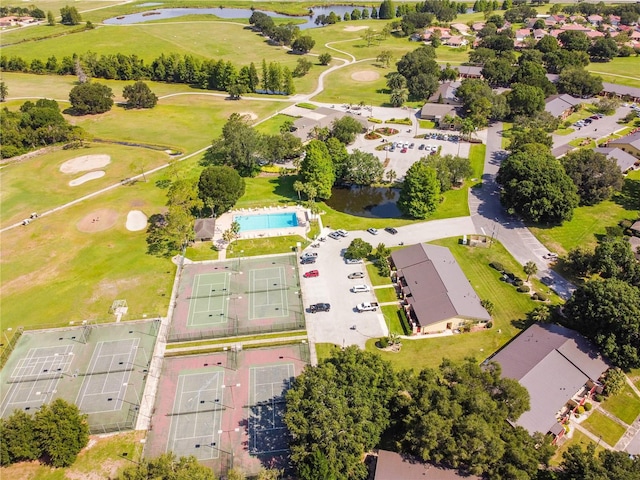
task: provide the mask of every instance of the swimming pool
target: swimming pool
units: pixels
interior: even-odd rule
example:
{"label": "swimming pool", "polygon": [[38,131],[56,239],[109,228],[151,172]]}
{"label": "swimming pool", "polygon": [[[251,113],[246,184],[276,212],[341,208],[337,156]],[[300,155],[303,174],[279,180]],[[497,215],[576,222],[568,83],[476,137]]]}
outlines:
{"label": "swimming pool", "polygon": [[240,226],[240,233],[248,231],[295,227],[298,226],[298,220],[295,212],[289,212],[285,213],[269,214],[245,215],[238,215],[234,216],[234,221],[238,222]]}

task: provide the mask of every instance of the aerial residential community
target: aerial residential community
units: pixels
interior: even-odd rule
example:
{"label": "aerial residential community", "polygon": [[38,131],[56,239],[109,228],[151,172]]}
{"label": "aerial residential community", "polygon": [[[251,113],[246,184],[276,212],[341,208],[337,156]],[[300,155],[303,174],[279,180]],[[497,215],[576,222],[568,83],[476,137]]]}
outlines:
{"label": "aerial residential community", "polygon": [[0,479],[402,480],[423,479],[613,480],[640,479],[640,3],[497,0],[354,1],[349,2],[158,0],[30,0],[0,4]]}

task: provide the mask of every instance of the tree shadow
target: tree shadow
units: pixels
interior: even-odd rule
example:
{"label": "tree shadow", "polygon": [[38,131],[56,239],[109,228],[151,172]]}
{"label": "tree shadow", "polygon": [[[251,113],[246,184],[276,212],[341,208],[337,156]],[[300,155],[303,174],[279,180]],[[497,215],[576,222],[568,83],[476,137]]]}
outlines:
{"label": "tree shadow", "polygon": [[271,178],[268,183],[273,185],[273,190],[274,194],[280,197],[285,197],[279,199],[277,203],[287,203],[291,201],[298,201],[298,196],[293,187],[294,182],[298,179],[296,175],[288,175],[284,176],[275,177]]}
{"label": "tree shadow", "polygon": [[613,197],[613,201],[617,204],[621,206],[626,210],[640,210],[640,180],[625,178],[621,192]]}

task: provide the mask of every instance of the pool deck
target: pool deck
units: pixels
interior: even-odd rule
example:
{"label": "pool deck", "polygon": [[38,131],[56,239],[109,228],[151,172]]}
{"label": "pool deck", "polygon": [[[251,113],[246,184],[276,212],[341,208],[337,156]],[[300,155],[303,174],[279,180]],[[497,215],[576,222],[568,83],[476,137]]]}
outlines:
{"label": "pool deck", "polygon": [[268,207],[237,209],[226,213],[217,218],[214,236],[212,241],[221,252],[227,248],[228,244],[222,238],[223,233],[230,228],[234,217],[238,215],[255,215],[268,214],[295,213],[298,221],[298,226],[294,227],[264,229],[262,230],[252,230],[240,233],[237,239],[247,239],[273,237],[289,235],[298,235],[305,238],[307,233],[310,229],[311,212],[307,209],[299,206],[278,206],[274,207]]}

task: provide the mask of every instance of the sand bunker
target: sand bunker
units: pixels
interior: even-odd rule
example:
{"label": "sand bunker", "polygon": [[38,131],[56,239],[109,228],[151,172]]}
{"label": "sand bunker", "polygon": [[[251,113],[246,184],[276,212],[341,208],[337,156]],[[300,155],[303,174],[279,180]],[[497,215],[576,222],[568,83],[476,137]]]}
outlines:
{"label": "sand bunker", "polygon": [[369,82],[377,80],[380,78],[380,74],[377,72],[364,70],[366,71],[359,71],[352,74],[351,77],[353,80],[363,82]]}
{"label": "sand bunker", "polygon": [[365,29],[370,28],[367,26],[348,26],[344,28],[344,31],[351,32],[359,31]]}
{"label": "sand bunker", "polygon": [[255,113],[251,112],[241,112],[240,115],[242,116],[246,116],[250,118],[251,120],[255,120],[259,118],[258,117]]}
{"label": "sand bunker", "polygon": [[115,225],[118,217],[118,212],[114,210],[103,208],[94,211],[82,218],[76,225],[78,230],[82,232],[91,233],[107,230]]}
{"label": "sand bunker", "polygon": [[63,163],[60,167],[60,172],[67,174],[73,174],[105,167],[109,164],[111,159],[109,155],[105,154],[97,154],[95,155],[87,155],[74,158]]}
{"label": "sand bunker", "polygon": [[85,174],[80,177],[70,181],[68,185],[73,187],[80,185],[91,180],[100,178],[105,175],[105,171],[99,170],[101,171],[95,171]]}
{"label": "sand bunker", "polygon": [[137,231],[144,230],[147,225],[147,216],[142,212],[138,210],[130,210],[127,216],[126,225],[127,230],[132,231]]}

